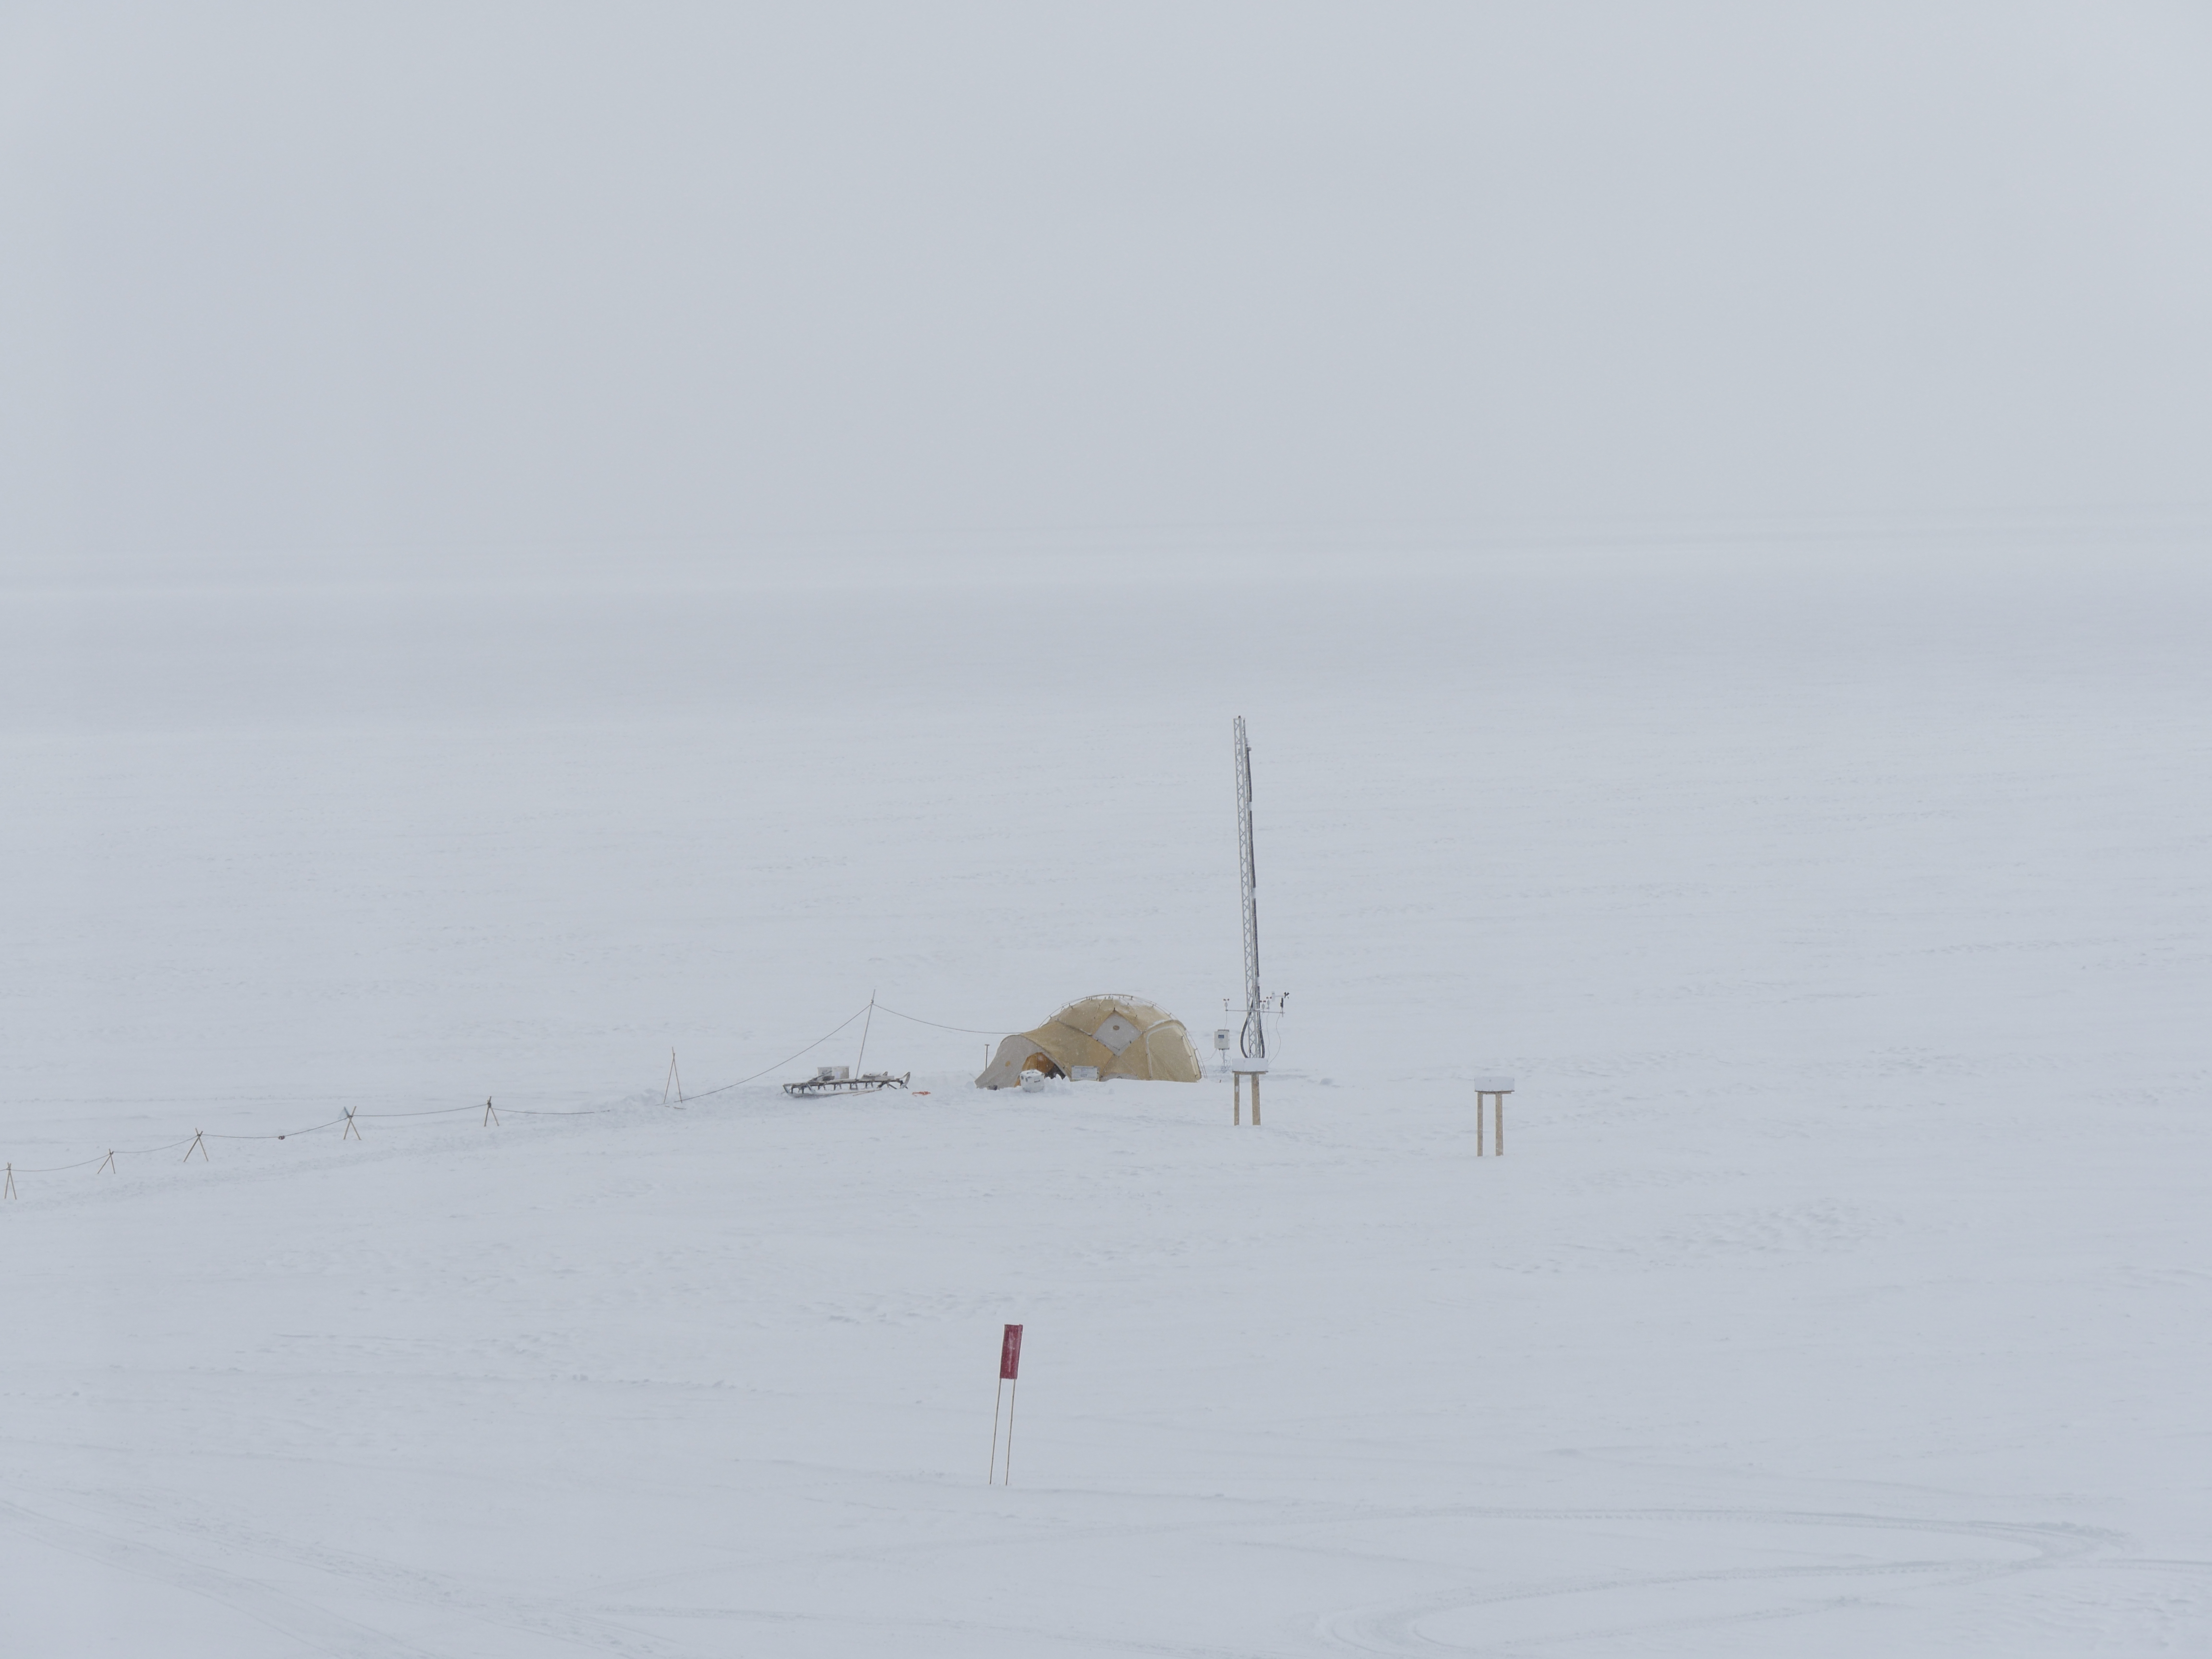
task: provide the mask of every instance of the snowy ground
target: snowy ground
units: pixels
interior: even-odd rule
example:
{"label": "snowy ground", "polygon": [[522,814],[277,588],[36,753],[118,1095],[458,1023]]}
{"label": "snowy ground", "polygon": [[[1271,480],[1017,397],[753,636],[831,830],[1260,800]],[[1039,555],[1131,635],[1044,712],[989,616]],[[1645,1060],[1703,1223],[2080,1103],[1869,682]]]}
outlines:
{"label": "snowy ground", "polygon": [[[10,1654],[258,1655],[2057,1654],[2202,1651],[2212,1637],[2207,1091],[2208,580],[2185,558],[1798,550],[1380,562],[1353,577],[1107,557],[925,582],[863,562],[729,584],[5,593],[0,613],[3,1153],[13,1162],[0,1419],[0,1606]],[[695,1091],[776,1061],[868,1000],[961,1026],[1025,1025],[1079,994],[1128,988],[1210,1028],[1237,976],[1228,720],[1253,722],[1267,963],[1292,1013],[1262,1130],[1229,1127],[1227,1087],[1117,1085],[1012,1099],[965,1089],[986,1040],[877,1016],[868,1048],[927,1095],[801,1106],[763,1082],[676,1110],[657,1103],[671,1047]],[[366,1138],[213,1141],[213,1158],[25,1175],[117,1147],[305,1127],[355,1106]],[[1028,1326],[1012,1487],[983,1485],[1000,1321]],[[1516,1071],[1507,1158],[1474,1160],[1467,1077]],[[397,1116],[484,1098],[554,1116]]]}

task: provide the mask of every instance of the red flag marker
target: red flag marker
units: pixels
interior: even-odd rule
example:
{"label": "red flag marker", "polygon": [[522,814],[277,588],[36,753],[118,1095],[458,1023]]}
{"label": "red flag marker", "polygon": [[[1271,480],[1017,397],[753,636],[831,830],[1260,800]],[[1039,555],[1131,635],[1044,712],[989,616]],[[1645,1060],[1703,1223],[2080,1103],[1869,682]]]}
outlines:
{"label": "red flag marker", "polygon": [[997,1393],[995,1396],[990,1474],[986,1484],[1000,1479],[998,1438],[1000,1401],[1006,1395],[1006,1382],[1014,1382],[1013,1399],[1006,1402],[1006,1447],[1004,1483],[1010,1484],[1014,1404],[1018,1402],[1019,1360],[1024,1327],[1019,1324],[1009,1324],[1004,1327]]}

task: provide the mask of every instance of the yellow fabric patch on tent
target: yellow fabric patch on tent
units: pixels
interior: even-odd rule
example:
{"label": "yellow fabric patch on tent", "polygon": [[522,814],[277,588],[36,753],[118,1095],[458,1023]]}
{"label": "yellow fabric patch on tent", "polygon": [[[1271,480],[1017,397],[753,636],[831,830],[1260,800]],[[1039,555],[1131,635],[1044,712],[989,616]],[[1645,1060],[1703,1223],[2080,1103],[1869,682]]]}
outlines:
{"label": "yellow fabric patch on tent", "polygon": [[1182,1024],[1154,1005],[1125,995],[1101,994],[1071,1003],[1036,1030],[1006,1037],[975,1085],[993,1089],[1018,1086],[1023,1069],[1044,1070],[1048,1075],[1070,1076],[1077,1066],[1096,1067],[1099,1079],[1120,1077],[1160,1081],[1197,1082],[1201,1074],[1198,1055]]}

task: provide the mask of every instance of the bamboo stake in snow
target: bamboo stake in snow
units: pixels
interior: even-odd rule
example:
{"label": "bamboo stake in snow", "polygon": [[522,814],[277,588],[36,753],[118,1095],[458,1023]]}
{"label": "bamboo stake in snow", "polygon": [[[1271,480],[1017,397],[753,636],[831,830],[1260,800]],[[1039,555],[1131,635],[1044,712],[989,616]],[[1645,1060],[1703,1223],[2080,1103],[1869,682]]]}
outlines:
{"label": "bamboo stake in snow", "polygon": [[[1019,1361],[1023,1327],[1018,1324],[1007,1324],[1004,1328],[998,1392],[1006,1395],[1006,1445],[1004,1469],[1005,1483],[1010,1484],[1014,1406],[1018,1400]],[[1000,1473],[998,1445],[998,1406],[995,1395],[991,1472],[994,1479]],[[1012,1381],[1015,1386],[1011,1395],[1006,1395],[1006,1382]]]}
{"label": "bamboo stake in snow", "polygon": [[994,1393],[994,1407],[990,1458],[987,1475],[987,1484],[995,1484],[998,1462],[998,1437],[1000,1412],[1002,1408],[1005,1389],[1005,1381],[1002,1374],[998,1381]]}

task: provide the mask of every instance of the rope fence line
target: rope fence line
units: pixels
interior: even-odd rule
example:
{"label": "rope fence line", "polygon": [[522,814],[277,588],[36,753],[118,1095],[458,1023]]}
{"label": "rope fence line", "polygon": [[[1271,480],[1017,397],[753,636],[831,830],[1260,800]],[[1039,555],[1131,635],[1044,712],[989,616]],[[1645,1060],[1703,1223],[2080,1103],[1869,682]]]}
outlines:
{"label": "rope fence line", "polygon": [[115,1155],[111,1152],[69,1164],[40,1168],[28,1168],[21,1172],[27,1175],[63,1172],[85,1167],[91,1164],[107,1163]]}
{"label": "rope fence line", "polygon": [[450,1115],[478,1109],[472,1105],[403,1112],[378,1112],[359,1111],[355,1115],[362,1118],[393,1119]]}
{"label": "rope fence line", "polygon": [[209,1133],[206,1138],[227,1140],[281,1140],[310,1133],[341,1125],[348,1121],[347,1115],[306,1128],[281,1132],[267,1132],[251,1133]]}
{"label": "rope fence line", "polygon": [[[29,1167],[19,1171],[10,1163],[4,1164],[4,1179],[0,1179],[0,1198],[15,1199],[15,1176],[70,1172],[96,1165],[104,1172],[115,1173],[117,1158],[164,1154],[185,1149],[185,1162],[196,1154],[207,1161],[207,1139],[231,1142],[281,1141],[342,1127],[344,1138],[359,1139],[358,1123],[364,1121],[414,1119],[482,1111],[485,1127],[495,1127],[501,1116],[568,1117],[609,1115],[622,1109],[614,1107],[565,1109],[507,1108],[494,1111],[489,1097],[481,1105],[380,1112],[347,1108],[336,1116],[302,1128],[247,1133],[196,1132],[193,1135],[149,1147],[112,1148],[98,1155],[60,1165]],[[752,1084],[818,1048],[866,1014],[878,1010],[917,1024],[965,1034],[998,1036],[1006,1032],[956,1026],[908,1014],[872,1000],[798,1051],[744,1078],[684,1097],[684,1103],[724,1093]],[[323,1096],[324,1100],[346,1097]]]}
{"label": "rope fence line", "polygon": [[149,1155],[174,1151],[191,1144],[194,1137],[185,1137],[176,1141],[151,1148],[112,1149],[102,1154],[69,1164],[40,1168],[28,1168],[17,1173],[27,1174],[57,1173],[83,1168],[89,1164],[107,1164],[118,1157]]}

